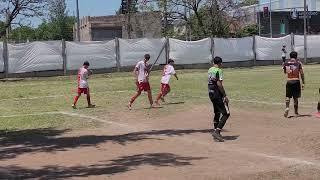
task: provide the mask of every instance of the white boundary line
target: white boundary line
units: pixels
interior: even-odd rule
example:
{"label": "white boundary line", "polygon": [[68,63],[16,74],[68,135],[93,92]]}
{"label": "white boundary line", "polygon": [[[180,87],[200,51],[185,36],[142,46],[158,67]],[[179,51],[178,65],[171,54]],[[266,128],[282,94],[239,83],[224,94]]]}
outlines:
{"label": "white boundary line", "polygon": [[74,117],[78,117],[82,118],[87,119],[98,121],[104,123],[111,124],[109,125],[114,125],[124,128],[132,130],[136,130],[136,128],[134,128],[131,126],[130,125],[116,122],[103,119],[97,117],[89,116],[77,113],[69,112],[64,112],[63,111],[59,112],[60,114]]}
{"label": "white boundary line", "polygon": [[[316,161],[310,161],[297,158],[293,158],[280,156],[274,155],[269,155],[264,153],[254,152],[247,149],[242,148],[238,147],[231,146],[221,143],[223,144],[216,144],[218,145],[214,146],[214,149],[219,149],[223,151],[236,152],[243,154],[260,157],[270,159],[272,159],[287,163],[290,165],[294,164],[303,165],[310,165],[318,167],[320,167],[320,162]],[[209,146],[213,144],[201,141],[191,138],[185,139],[187,138],[180,138],[180,140],[194,144],[194,143],[202,145]]]}
{"label": "white boundary line", "polygon": [[21,117],[34,116],[49,115],[54,115],[61,114],[61,113],[57,111],[52,111],[54,112],[46,112],[38,113],[26,114],[22,114],[10,115],[0,116],[0,118],[6,118]]}

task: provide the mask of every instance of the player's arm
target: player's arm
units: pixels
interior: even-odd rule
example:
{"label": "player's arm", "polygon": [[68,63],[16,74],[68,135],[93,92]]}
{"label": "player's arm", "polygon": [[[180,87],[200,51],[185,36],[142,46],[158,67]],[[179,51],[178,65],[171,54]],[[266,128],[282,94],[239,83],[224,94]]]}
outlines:
{"label": "player's arm", "polygon": [[133,71],[133,74],[137,82],[138,78],[138,74],[139,68],[136,66]]}
{"label": "player's arm", "polygon": [[225,90],[223,86],[222,80],[218,80],[217,83],[218,88],[223,97],[224,100],[227,104],[229,101],[227,97]]}
{"label": "player's arm", "polygon": [[302,88],[304,88],[305,83],[305,79],[304,72],[301,64],[300,66],[300,74],[302,82]]}
{"label": "player's arm", "polygon": [[176,73],[174,75],[177,80],[179,80],[179,79]]}

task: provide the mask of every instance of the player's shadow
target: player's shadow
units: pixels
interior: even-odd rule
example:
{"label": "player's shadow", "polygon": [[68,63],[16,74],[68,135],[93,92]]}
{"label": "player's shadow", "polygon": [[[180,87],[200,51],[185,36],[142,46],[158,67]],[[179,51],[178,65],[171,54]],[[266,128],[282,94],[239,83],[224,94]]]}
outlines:
{"label": "player's shadow", "polygon": [[157,167],[175,167],[188,166],[192,165],[192,161],[199,161],[207,158],[205,157],[201,157],[181,156],[176,154],[168,153],[148,153],[144,154],[138,154],[130,156],[126,156],[120,157],[116,159],[106,161],[102,161],[97,164],[91,164],[84,166],[75,166],[71,167],[57,166],[49,166],[43,167],[39,169],[29,169],[29,168],[13,166],[9,167],[0,167],[0,179],[39,179],[37,178],[46,179],[55,179],[78,178],[85,178],[90,176],[113,175],[123,173],[137,169],[141,166],[145,166],[145,165]]}
{"label": "player's shadow", "polygon": [[289,119],[296,118],[301,118],[308,117],[312,117],[312,115],[308,114],[302,114],[304,115],[292,116],[288,116]]}
{"label": "player's shadow", "polygon": [[165,103],[162,105],[177,105],[186,103],[182,101],[180,102],[171,102]]}
{"label": "player's shadow", "polygon": [[142,131],[123,134],[107,135],[99,135],[63,136],[64,134],[69,132],[71,130],[41,129],[31,129],[27,130],[23,130],[11,131],[0,130],[0,160],[11,159],[23,154],[42,152],[49,152],[67,151],[71,149],[85,147],[96,147],[101,144],[109,142],[116,143],[122,145],[126,145],[129,143],[148,140],[157,140],[159,141],[164,140],[165,137],[180,136],[203,133],[208,133],[212,131],[209,129],[170,129],[160,130]]}
{"label": "player's shadow", "polygon": [[239,137],[239,135],[234,135],[236,136],[223,136],[223,139],[229,141],[233,141],[238,139]]}

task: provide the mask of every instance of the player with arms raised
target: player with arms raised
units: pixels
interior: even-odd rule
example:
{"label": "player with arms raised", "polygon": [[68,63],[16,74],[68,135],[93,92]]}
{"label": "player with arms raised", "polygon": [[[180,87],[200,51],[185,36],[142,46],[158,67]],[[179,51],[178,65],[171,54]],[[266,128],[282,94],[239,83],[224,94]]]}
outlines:
{"label": "player with arms raised", "polygon": [[136,94],[132,97],[128,105],[128,107],[131,111],[132,105],[137,98],[141,95],[142,91],[146,91],[148,95],[148,97],[150,104],[150,108],[154,107],[153,106],[152,94],[151,89],[149,82],[149,66],[148,61],[150,60],[150,56],[149,54],[145,54],[144,56],[144,60],[138,62],[135,67],[133,72],[136,80],[137,90]]}
{"label": "player with arms raised", "polygon": [[84,65],[78,70],[78,77],[77,75],[78,81],[78,89],[77,91],[78,95],[74,97],[74,102],[72,106],[75,110],[76,109],[76,105],[78,100],[80,97],[82,93],[87,95],[87,98],[88,108],[93,108],[96,106],[92,104],[91,103],[90,94],[88,82],[89,76],[93,73],[88,69],[90,65],[88,61],[86,61],[82,64]]}
{"label": "player with arms raised", "polygon": [[225,141],[221,135],[221,131],[226,123],[227,119],[230,117],[230,113],[228,105],[229,101],[228,99],[222,83],[223,79],[223,72],[221,68],[222,66],[222,59],[219,57],[215,57],[213,60],[213,67],[210,68],[208,72],[208,85],[209,97],[213,105],[214,111],[214,130],[212,134],[215,139],[221,142]]}
{"label": "player with arms raised", "polygon": [[171,89],[169,83],[171,77],[173,74],[178,81],[178,77],[173,66],[174,64],[174,60],[170,59],[168,60],[168,64],[164,67],[161,80],[161,88],[159,93],[155,102],[155,104],[159,106],[159,101],[161,98],[162,102],[165,102],[164,99],[165,96],[169,93]]}
{"label": "player with arms raised", "polygon": [[[301,96],[301,87],[303,90],[305,83],[305,79],[302,64],[298,59],[297,61],[298,53],[294,51],[290,53],[290,60],[284,63],[283,66],[284,73],[287,75],[286,94],[286,108],[284,114],[285,117],[288,117],[289,112],[290,100],[292,97],[294,101],[294,107],[295,115],[299,117],[298,106],[298,100]],[[300,76],[302,81],[302,85],[301,86],[300,80]]]}

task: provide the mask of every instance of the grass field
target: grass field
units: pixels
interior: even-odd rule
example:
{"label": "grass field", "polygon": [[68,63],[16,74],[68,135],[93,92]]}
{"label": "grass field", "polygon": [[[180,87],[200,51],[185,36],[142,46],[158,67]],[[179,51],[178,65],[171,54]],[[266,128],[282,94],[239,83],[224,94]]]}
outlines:
{"label": "grass field", "polygon": [[[40,128],[52,127],[67,128],[79,128],[99,126],[99,122],[90,121],[83,121],[83,118],[60,114],[55,114],[55,112],[76,112],[82,114],[91,115],[99,117],[112,112],[119,112],[129,113],[125,107],[129,99],[135,91],[135,87],[131,73],[115,73],[109,74],[94,75],[90,80],[91,93],[93,93],[92,98],[97,107],[94,109],[85,109],[85,98],[82,97],[78,104],[79,110],[71,110],[72,98],[76,90],[76,77],[32,78],[17,82],[4,82],[0,84],[0,109],[1,113],[0,120],[0,129],[17,129]],[[279,66],[264,67],[233,69],[225,69],[225,85],[228,95],[231,99],[231,106],[239,107],[248,109],[252,108],[265,111],[271,111],[275,109],[283,108],[282,104],[284,97],[285,78]],[[173,78],[171,82],[172,91],[168,98],[168,102],[186,102],[183,104],[179,104],[165,108],[158,109],[151,111],[143,109],[148,106],[146,95],[142,95],[134,105],[133,111],[143,113],[150,113],[154,116],[160,116],[184,110],[197,104],[208,104],[207,90],[206,83],[207,79],[206,70],[182,70],[178,72],[180,79],[178,82]],[[320,65],[309,65],[305,66],[306,80],[306,89],[303,91],[302,106],[309,107],[311,112],[315,107],[315,103],[318,99],[317,91],[319,87]],[[151,84],[154,96],[158,93],[160,76],[160,72],[153,72],[151,78]]]}
{"label": "grass field", "polygon": [[[172,91],[167,98],[167,103],[160,108],[148,109],[148,100],[144,93],[135,103],[130,112],[126,106],[130,98],[135,92],[135,85],[131,73],[119,73],[94,75],[89,82],[91,89],[93,102],[98,106],[93,109],[87,109],[84,96],[80,99],[77,110],[71,109],[72,99],[76,91],[76,77],[29,78],[18,82],[9,81],[0,83],[0,179],[121,179],[138,180],[142,179],[163,180],[270,180],[298,180],[305,179],[316,180],[320,179],[320,126],[319,119],[312,116],[319,98],[318,91],[320,84],[320,65],[306,65],[305,69],[306,77],[306,85],[301,102],[300,112],[306,116],[291,118],[283,118],[285,86],[285,78],[279,66],[273,66],[250,68],[224,69],[224,85],[230,100],[231,116],[222,133],[225,143],[214,142],[211,135],[212,119],[212,106],[207,94],[207,70],[178,70],[179,81],[172,79],[171,83]],[[159,92],[160,72],[152,72],[151,81],[154,96]]]}

